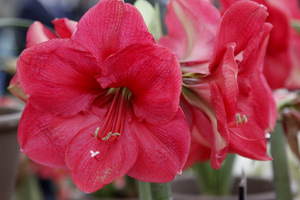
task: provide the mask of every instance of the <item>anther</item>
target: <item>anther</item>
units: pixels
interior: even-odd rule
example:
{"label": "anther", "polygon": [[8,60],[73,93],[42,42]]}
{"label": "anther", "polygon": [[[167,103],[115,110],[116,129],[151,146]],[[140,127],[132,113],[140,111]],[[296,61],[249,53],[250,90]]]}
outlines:
{"label": "anther", "polygon": [[236,114],[236,124],[237,126],[243,123],[247,123],[248,121],[247,116],[245,115],[242,116],[242,118],[240,114]]}
{"label": "anther", "polygon": [[95,131],[95,135],[94,135],[97,140],[97,138],[100,127],[97,127]]}
{"label": "anther", "polygon": [[240,114],[236,114],[236,123],[237,127],[241,122],[242,124],[242,120]]}
{"label": "anther", "polygon": [[248,121],[247,116],[245,115],[243,115],[242,119],[246,124]]}
{"label": "anther", "polygon": [[101,139],[105,141],[106,141],[110,139],[111,136],[120,136],[120,133],[115,133],[109,132],[106,136]]}

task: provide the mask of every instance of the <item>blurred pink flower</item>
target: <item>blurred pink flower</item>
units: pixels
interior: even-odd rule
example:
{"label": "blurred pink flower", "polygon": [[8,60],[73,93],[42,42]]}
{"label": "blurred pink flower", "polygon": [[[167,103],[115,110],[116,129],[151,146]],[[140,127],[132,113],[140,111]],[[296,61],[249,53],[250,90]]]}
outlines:
{"label": "blurred pink flower", "polygon": [[192,144],[189,157],[186,166],[190,166],[197,161],[203,161],[210,158],[212,168],[220,168],[221,164],[227,153],[236,153],[252,159],[265,160],[271,159],[266,154],[266,133],[272,130],[276,121],[276,106],[270,89],[262,73],[264,56],[271,26],[265,22],[267,15],[266,8],[254,2],[242,1],[231,6],[221,18],[219,12],[213,5],[206,1],[192,0],[171,0],[168,5],[166,21],[169,30],[168,35],[161,38],[159,43],[171,48],[176,54],[180,60],[183,73],[183,87],[181,105],[189,123],[192,134]]}

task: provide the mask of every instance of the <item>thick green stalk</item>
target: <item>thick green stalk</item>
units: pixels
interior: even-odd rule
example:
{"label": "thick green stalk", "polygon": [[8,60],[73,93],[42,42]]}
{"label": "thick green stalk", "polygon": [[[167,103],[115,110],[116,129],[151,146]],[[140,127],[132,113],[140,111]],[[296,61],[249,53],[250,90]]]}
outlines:
{"label": "thick green stalk", "polygon": [[139,200],[152,200],[151,193],[150,183],[146,182],[138,181],[138,186],[139,196]]}
{"label": "thick green stalk", "polygon": [[276,200],[291,200],[292,198],[289,176],[288,171],[287,159],[286,156],[287,156],[285,146],[286,148],[286,142],[281,122],[277,121],[274,132],[271,136],[271,151],[273,159],[272,163],[275,187],[276,195]]}
{"label": "thick green stalk", "polygon": [[150,183],[151,187],[151,192],[153,200],[172,200],[171,188],[170,183]]}
{"label": "thick green stalk", "polygon": [[233,181],[232,174],[232,170],[234,162],[235,156],[234,154],[228,154],[226,159],[219,170],[216,170],[211,167],[210,162],[201,163],[197,163],[193,168],[195,171],[197,175],[199,186],[200,184],[200,189],[202,194],[211,195],[227,195],[231,192]]}

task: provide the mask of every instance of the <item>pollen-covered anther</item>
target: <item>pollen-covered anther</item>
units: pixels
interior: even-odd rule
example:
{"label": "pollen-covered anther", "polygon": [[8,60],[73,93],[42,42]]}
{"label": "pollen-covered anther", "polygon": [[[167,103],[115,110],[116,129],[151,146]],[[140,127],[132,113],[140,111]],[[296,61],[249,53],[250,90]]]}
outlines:
{"label": "pollen-covered anther", "polygon": [[103,141],[107,141],[108,140],[113,136],[118,136],[122,135],[119,133],[115,133],[109,132],[106,136],[101,138]]}
{"label": "pollen-covered anther", "polygon": [[240,114],[236,114],[236,125],[238,126],[244,123],[247,123],[248,121],[248,119],[246,115],[243,115],[242,118]]}
{"label": "pollen-covered anther", "polygon": [[95,133],[94,137],[97,139],[98,134],[100,129],[100,127],[97,127],[95,131]]}

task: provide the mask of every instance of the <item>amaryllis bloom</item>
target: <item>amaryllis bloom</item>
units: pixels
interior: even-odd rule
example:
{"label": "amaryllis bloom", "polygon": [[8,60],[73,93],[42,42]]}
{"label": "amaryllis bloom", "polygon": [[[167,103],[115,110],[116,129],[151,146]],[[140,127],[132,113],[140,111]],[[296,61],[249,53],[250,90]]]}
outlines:
{"label": "amaryllis bloom", "polygon": [[[264,70],[263,71],[268,83],[272,89],[284,88],[295,89],[300,88],[300,37],[296,30],[292,27],[292,23],[296,20],[300,20],[300,12],[298,2],[297,0],[253,0],[256,2],[264,5],[267,7],[269,15],[267,18],[267,22],[271,23],[274,26],[270,34],[269,45],[268,43],[266,54],[264,66]],[[240,0],[221,0],[221,4],[224,11],[231,5]]]}
{"label": "amaryllis bloom", "polygon": [[88,192],[93,192],[116,179],[126,174],[136,179],[148,182],[169,182],[181,171],[186,160],[190,143],[190,134],[189,129],[179,105],[182,83],[180,66],[176,57],[170,50],[155,43],[153,36],[149,33],[140,13],[131,5],[118,0],[102,0],[85,14],[76,26],[68,26],[70,21],[65,21],[55,28],[59,38],[38,24],[34,24],[28,38],[29,47],[22,52],[17,64],[17,73],[19,84],[28,100],[19,124],[18,138],[23,152],[30,158],[38,163],[52,167],[63,168],[70,170],[74,182],[79,189]]}
{"label": "amaryllis bloom", "polygon": [[187,167],[197,161],[203,161],[210,158],[212,167],[219,168],[227,153],[236,153],[252,159],[263,160],[271,159],[266,153],[267,138],[266,133],[272,130],[276,121],[276,106],[270,89],[262,73],[264,57],[271,25],[264,22],[267,16],[266,7],[253,2],[242,1],[232,5],[220,19],[220,12],[213,5],[206,1],[192,0],[171,0],[168,6],[166,22],[170,33],[161,39],[159,43],[172,48],[180,60],[183,73],[183,87],[181,103],[192,132],[192,144]]}
{"label": "amaryllis bloom", "polygon": [[[39,43],[47,41],[51,39],[58,38],[70,38],[76,27],[77,23],[77,22],[70,20],[66,18],[61,18],[59,19],[54,19],[52,22],[54,25],[55,30],[57,34],[57,35],[48,29],[41,23],[37,21],[32,24],[28,30],[26,40],[27,40],[26,47],[27,48],[34,46]],[[10,92],[21,100],[25,102],[27,101],[27,98],[22,89],[20,85],[17,72],[12,79],[8,88]]]}

